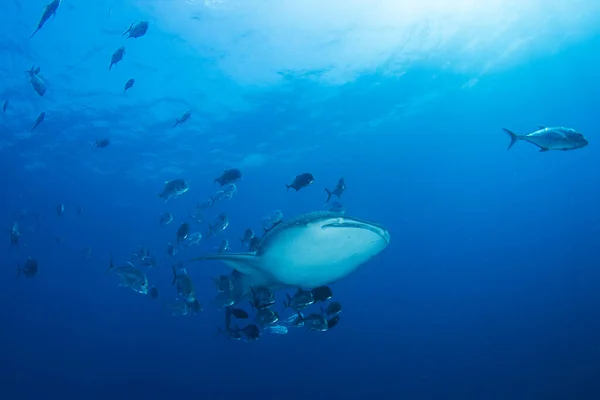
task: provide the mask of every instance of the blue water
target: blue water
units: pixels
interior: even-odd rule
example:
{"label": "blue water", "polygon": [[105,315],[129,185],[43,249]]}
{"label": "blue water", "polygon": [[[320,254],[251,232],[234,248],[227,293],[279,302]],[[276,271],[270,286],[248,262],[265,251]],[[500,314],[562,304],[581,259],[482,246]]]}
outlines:
{"label": "blue water", "polygon": [[[243,37],[264,34],[259,24],[234,29],[235,17],[221,20],[211,7],[172,0],[174,15],[164,16],[164,1],[106,2],[63,1],[56,15],[30,40],[43,9],[42,0],[6,0],[0,18],[0,101],[10,100],[0,119],[1,216],[5,237],[0,287],[0,399],[20,399],[289,398],[365,399],[370,398],[443,399],[600,399],[600,272],[597,255],[600,241],[598,105],[600,101],[597,61],[600,39],[596,28],[556,47],[539,42],[501,68],[480,74],[423,60],[408,65],[401,74],[389,73],[390,63],[357,69],[351,78],[333,82],[326,80],[328,64],[316,68],[246,63],[244,54],[270,54],[269,47],[246,48]],[[277,208],[287,217],[324,208],[326,193],[342,175],[349,185],[341,200],[350,215],[377,222],[389,228],[392,242],[381,254],[340,282],[332,284],[335,298],[345,306],[338,326],[324,334],[295,328],[286,335],[264,334],[256,343],[235,342],[215,335],[224,315],[209,303],[216,293],[210,277],[229,272],[222,263],[188,263],[189,258],[212,252],[222,239],[229,239],[235,251],[244,228],[260,229],[261,216]],[[212,180],[226,167],[239,167],[244,175],[232,200],[218,202],[192,230],[206,232],[208,222],[222,211],[232,221],[224,233],[168,260],[165,248],[195,205],[218,189]],[[110,253],[120,265],[142,244],[159,256],[159,266],[146,272],[161,294],[157,301],[119,286],[115,276],[105,275]],[[509,139],[500,128],[529,133],[539,125],[574,127],[585,134],[591,145],[576,151],[538,153],[536,147],[520,141],[507,153]],[[173,317],[164,304],[175,297],[170,264],[183,260],[205,309],[201,314]],[[190,192],[165,204],[157,195],[166,180],[186,178]],[[43,98],[35,94],[24,71],[38,64],[49,88]],[[34,279],[16,278],[16,266],[30,256],[38,260],[41,272]],[[312,172],[316,183],[296,193],[287,193],[284,186],[301,172]],[[150,20],[149,32],[142,38],[126,40],[121,34],[133,21]],[[172,30],[177,17],[188,25],[210,23],[207,29],[186,36]],[[7,236],[14,221],[23,231],[20,248],[11,247]],[[108,71],[111,54],[121,45],[127,46],[124,60]],[[160,229],[157,218],[165,211],[173,212],[175,223]],[[185,124],[171,129],[176,118],[189,108],[194,114]],[[47,118],[33,133],[28,130],[42,110]],[[108,148],[94,148],[91,143],[106,136],[112,141]],[[124,83],[135,77],[135,86],[123,96]],[[54,207],[64,202],[66,212],[58,218]],[[82,252],[89,245],[93,252],[88,259]],[[222,13],[235,12],[235,1]]]}

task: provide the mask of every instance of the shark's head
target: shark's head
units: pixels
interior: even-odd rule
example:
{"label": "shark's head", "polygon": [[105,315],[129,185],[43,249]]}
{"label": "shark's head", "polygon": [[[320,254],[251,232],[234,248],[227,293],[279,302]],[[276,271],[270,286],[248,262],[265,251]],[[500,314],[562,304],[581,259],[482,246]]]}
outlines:
{"label": "shark's head", "polygon": [[335,213],[315,213],[304,215],[308,217],[301,223],[291,225],[284,229],[279,230],[269,245],[269,249],[262,254],[266,270],[281,282],[291,286],[314,287],[330,283],[345,277],[371,258],[381,252],[389,244],[390,234],[385,228],[377,224]]}

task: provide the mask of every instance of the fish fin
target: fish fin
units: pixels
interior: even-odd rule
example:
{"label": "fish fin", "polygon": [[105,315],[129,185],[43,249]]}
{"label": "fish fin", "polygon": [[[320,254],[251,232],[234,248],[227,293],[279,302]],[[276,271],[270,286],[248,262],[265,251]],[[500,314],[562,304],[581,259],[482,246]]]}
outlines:
{"label": "fish fin", "polygon": [[179,123],[179,119],[177,119],[176,123],[171,127],[176,127]]}
{"label": "fish fin", "polygon": [[508,150],[510,150],[513,145],[518,141],[519,137],[517,134],[505,128],[502,129],[510,136],[511,140],[511,141],[507,149]]}
{"label": "fish fin", "polygon": [[128,33],[130,32],[134,25],[134,23],[132,23],[128,29],[121,35],[124,36]]}
{"label": "fish fin", "polygon": [[215,254],[211,254],[193,259],[190,261],[213,260],[219,260],[235,270],[243,274],[251,275],[256,272],[262,270],[257,263],[257,256],[253,253],[217,253]]}
{"label": "fish fin", "polygon": [[325,189],[325,190],[327,193],[328,194],[327,201],[328,202],[330,201],[332,194],[332,192],[326,188]]}
{"label": "fish fin", "polygon": [[175,285],[177,279],[177,275],[175,266],[173,264],[172,268],[173,274],[173,278],[172,285]]}
{"label": "fish fin", "polygon": [[546,152],[550,150],[546,148],[540,148],[539,152]]}
{"label": "fish fin", "polygon": [[31,39],[40,29],[39,26],[30,36],[29,38]]}
{"label": "fish fin", "polygon": [[114,269],[114,264],[113,259],[111,254],[110,257],[109,266],[105,273],[105,275],[109,273],[110,271]]}
{"label": "fish fin", "polygon": [[285,187],[286,185],[286,190],[288,193],[291,186],[286,184]]}
{"label": "fish fin", "polygon": [[291,306],[292,299],[291,296],[287,293],[286,292],[286,296],[288,300],[287,304],[284,300],[284,308],[292,307]]}
{"label": "fish fin", "polygon": [[538,128],[541,129],[546,129],[547,127],[542,125],[538,125]]}

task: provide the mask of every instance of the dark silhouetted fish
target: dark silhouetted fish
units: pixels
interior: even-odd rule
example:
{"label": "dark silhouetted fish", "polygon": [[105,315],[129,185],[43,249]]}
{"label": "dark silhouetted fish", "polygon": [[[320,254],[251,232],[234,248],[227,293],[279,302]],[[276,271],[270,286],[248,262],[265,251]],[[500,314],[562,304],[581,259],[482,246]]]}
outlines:
{"label": "dark silhouetted fish", "polygon": [[249,317],[247,312],[245,310],[237,308],[229,307],[230,309],[231,315],[232,315],[237,319],[246,319]]}
{"label": "dark silhouetted fish", "polygon": [[342,310],[342,306],[341,303],[337,302],[332,302],[327,306],[326,313],[328,317],[331,317],[340,314]]}
{"label": "dark silhouetted fish", "polygon": [[165,199],[166,203],[169,199],[178,197],[182,195],[188,191],[189,187],[186,181],[182,179],[174,179],[176,180],[166,181],[162,192],[158,194],[159,197]]}
{"label": "dark silhouetted fish", "polygon": [[29,257],[22,268],[20,264],[18,264],[17,269],[17,278],[22,272],[26,278],[32,278],[38,275],[39,269],[37,261]]}
{"label": "dark silhouetted fish", "polygon": [[107,138],[102,139],[96,140],[95,144],[94,142],[94,147],[100,148],[104,148],[108,146],[110,144],[110,140]]}
{"label": "dark silhouetted fish", "polygon": [[111,62],[109,66],[109,71],[111,70],[113,65],[115,65],[122,60],[125,53],[125,47],[120,47],[120,48],[116,50],[113,54],[111,58]]}
{"label": "dark silhouetted fish", "polygon": [[15,222],[12,227],[10,236],[11,244],[16,246],[19,247],[19,241],[21,234],[18,224]]}
{"label": "dark silhouetted fish", "polygon": [[57,10],[61,2],[61,0],[54,0],[49,3],[49,4],[45,6],[45,9],[38,24],[37,29],[31,34],[30,38],[32,38],[44,25],[49,19],[51,16],[55,16]]}
{"label": "dark silhouetted fish", "polygon": [[159,225],[161,226],[165,226],[169,224],[173,221],[173,216],[171,213],[167,212],[166,212],[162,214],[159,220]]}
{"label": "dark silhouetted fish", "polygon": [[135,79],[131,78],[126,83],[124,89],[124,93],[126,93],[128,89],[132,88],[135,82]]}
{"label": "dark silhouetted fish", "polygon": [[328,330],[338,325],[340,318],[340,317],[341,316],[337,315],[328,320],[327,322]]}
{"label": "dark silhouetted fish", "polygon": [[3,104],[2,110],[4,111],[2,112],[6,112],[9,102],[7,99]]}
{"label": "dark silhouetted fish", "polygon": [[31,129],[31,131],[35,130],[44,120],[46,114],[44,113],[46,112],[42,112],[37,118],[34,124]]}
{"label": "dark silhouetted fish", "polygon": [[229,184],[234,183],[241,179],[242,175],[241,171],[238,169],[232,168],[234,169],[228,169],[224,170],[222,174],[218,177],[214,179],[214,182],[217,182],[222,186]]}
{"label": "dark silhouetted fish", "polygon": [[142,21],[136,24],[132,22],[131,26],[127,30],[121,35],[124,36],[129,33],[128,39],[129,38],[138,38],[144,36],[148,29],[149,25],[147,21]]}
{"label": "dark silhouetted fish", "polygon": [[301,174],[296,176],[292,183],[290,185],[286,185],[287,191],[291,188],[295,189],[296,192],[303,188],[307,187],[314,182],[314,178],[312,174],[308,173],[303,173]]}
{"label": "dark silhouetted fish", "polygon": [[311,291],[302,290],[299,287],[293,297],[286,293],[288,301],[286,303],[284,300],[284,308],[291,308],[296,311],[303,309],[309,306],[315,302],[314,297]]}
{"label": "dark silhouetted fish", "polygon": [[176,123],[172,126],[175,127],[187,121],[191,116],[191,111],[187,110],[189,111],[187,111],[179,117],[177,118]]}
{"label": "dark silhouetted fish", "polygon": [[328,286],[320,286],[313,289],[312,288],[312,292],[315,302],[319,301],[323,302],[330,299],[333,295],[331,288]]}
{"label": "dark silhouetted fish", "polygon": [[190,225],[187,223],[183,223],[179,228],[176,234],[176,238],[177,244],[178,244],[183,241],[188,237],[190,230]]}
{"label": "dark silhouetted fish", "polygon": [[47,89],[45,81],[39,75],[40,67],[33,66],[30,70],[25,72],[29,75],[31,84],[38,95],[43,96]]}

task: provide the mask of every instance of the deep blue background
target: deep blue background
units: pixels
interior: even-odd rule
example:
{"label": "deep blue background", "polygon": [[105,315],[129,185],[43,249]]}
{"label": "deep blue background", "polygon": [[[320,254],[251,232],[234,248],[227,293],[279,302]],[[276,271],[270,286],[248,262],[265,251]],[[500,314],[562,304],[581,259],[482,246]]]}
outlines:
{"label": "deep blue background", "polygon": [[[341,324],[323,335],[295,329],[285,336],[267,335],[254,343],[231,342],[214,335],[223,315],[208,304],[215,292],[209,277],[228,271],[220,264],[187,264],[205,310],[198,316],[171,317],[163,303],[175,294],[164,249],[179,224],[195,204],[213,191],[212,180],[223,166],[209,163],[186,173],[191,192],[165,205],[156,195],[167,176],[140,181],[119,173],[135,165],[141,152],[162,153],[164,146],[158,128],[139,141],[118,141],[105,150],[88,148],[103,130],[60,146],[54,157],[45,156],[46,169],[25,172],[26,152],[60,139],[62,126],[86,125],[85,115],[57,111],[37,135],[0,150],[2,220],[6,231],[6,245],[0,247],[4,267],[0,273],[0,397],[8,399],[57,398],[231,398],[245,396],[300,398],[517,399],[600,399],[600,311],[598,253],[600,241],[598,119],[600,95],[596,61],[600,42],[598,38],[484,78],[471,90],[459,90],[468,77],[444,73],[438,80],[451,89],[428,104],[426,110],[398,125],[383,126],[377,135],[331,136],[326,131],[337,129],[329,121],[343,119],[349,127],[397,103],[399,91],[409,96],[436,86],[425,79],[434,71],[415,68],[400,79],[368,74],[346,85],[318,107],[326,115],[317,120],[306,117],[310,107],[301,102],[309,83],[291,80],[283,90],[256,96],[256,110],[211,122],[209,135],[237,131],[248,132],[230,146],[242,152],[291,124],[310,134],[291,133],[279,144],[290,153],[309,142],[311,150],[289,160],[276,159],[245,171],[235,199],[220,203],[206,217],[207,221],[223,210],[232,220],[226,235],[234,246],[247,225],[259,229],[261,215],[278,207],[288,216],[324,207],[324,186],[331,187],[343,175],[349,184],[342,199],[350,214],[382,223],[391,231],[392,243],[381,255],[332,288],[344,307]],[[114,277],[103,275],[111,252],[121,263],[142,243],[161,255],[159,268],[148,273],[162,293],[157,302],[117,286]],[[571,126],[585,133],[591,144],[580,151],[540,153],[533,146],[521,142],[507,153],[508,140],[501,127],[527,133],[539,124]],[[36,96],[18,73],[13,79],[21,92],[8,85],[0,90],[17,108]],[[38,115],[38,109],[27,114],[1,116],[3,137],[9,137]],[[37,279],[15,279],[16,265],[30,255],[39,260],[41,270]],[[314,186],[297,193],[286,193],[284,186],[298,173],[311,171],[316,179]],[[30,212],[22,222],[23,246],[18,250],[8,245],[8,230],[23,208]],[[113,168],[108,174],[94,174],[76,164],[82,160]],[[167,228],[158,228],[158,216],[168,208],[177,220]],[[219,238],[177,258],[184,260],[217,246]],[[58,219],[53,208],[64,201],[67,213]],[[80,253],[88,245],[94,249],[89,261]],[[8,60],[14,50],[5,46],[0,56]],[[76,206],[83,205],[84,215],[75,215]],[[198,147],[210,147],[209,142],[198,140]]]}

